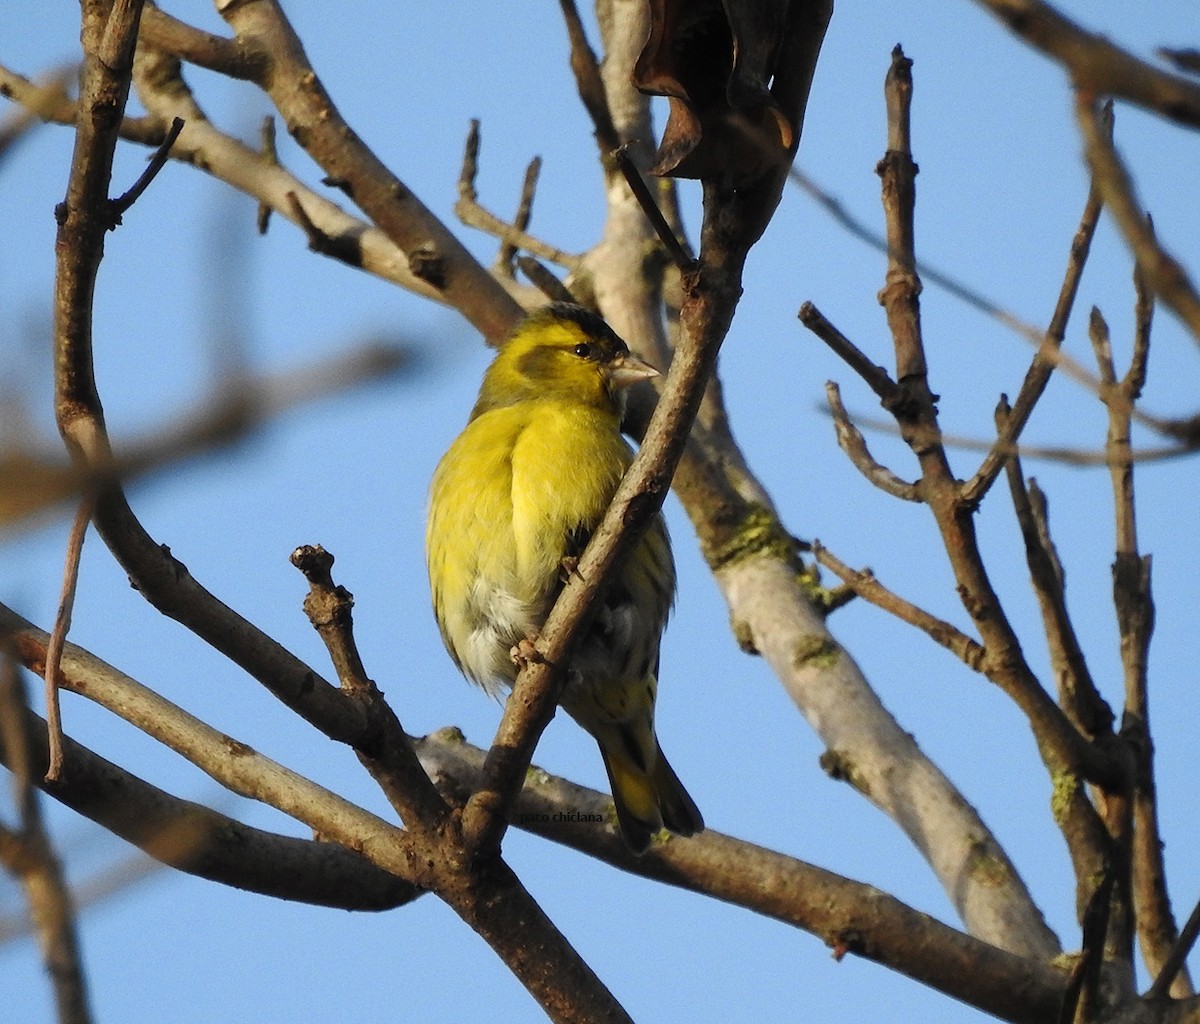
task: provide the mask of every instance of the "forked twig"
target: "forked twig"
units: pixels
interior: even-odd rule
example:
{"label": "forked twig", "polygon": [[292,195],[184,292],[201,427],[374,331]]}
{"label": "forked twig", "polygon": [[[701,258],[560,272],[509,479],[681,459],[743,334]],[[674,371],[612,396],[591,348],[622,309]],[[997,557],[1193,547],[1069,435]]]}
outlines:
{"label": "forked twig", "polygon": [[[458,183],[458,197],[453,210],[464,224],[492,235],[514,250],[523,249],[544,260],[572,269],[580,265],[581,257],[561,250],[529,234],[520,225],[507,223],[480,204],[475,183],[477,175],[480,146],[480,122],[474,118],[470,123]],[[530,175],[527,170],[526,181],[528,185]]]}

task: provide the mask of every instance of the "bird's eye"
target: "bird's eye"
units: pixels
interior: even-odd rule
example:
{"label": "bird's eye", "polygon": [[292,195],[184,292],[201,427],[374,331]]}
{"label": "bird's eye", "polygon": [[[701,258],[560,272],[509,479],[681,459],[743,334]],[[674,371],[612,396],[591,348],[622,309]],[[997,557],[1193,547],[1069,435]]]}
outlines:
{"label": "bird's eye", "polygon": [[587,343],[579,343],[573,348],[574,354],[581,358],[586,359],[591,358],[593,354],[593,348],[591,344]]}

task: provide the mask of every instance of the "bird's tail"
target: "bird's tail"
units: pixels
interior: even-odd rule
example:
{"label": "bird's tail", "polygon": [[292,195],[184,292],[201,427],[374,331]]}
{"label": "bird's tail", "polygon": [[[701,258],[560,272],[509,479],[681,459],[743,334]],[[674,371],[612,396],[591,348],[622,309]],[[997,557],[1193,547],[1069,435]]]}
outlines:
{"label": "bird's tail", "polygon": [[[664,827],[672,833],[683,836],[690,836],[703,830],[704,826],[702,815],[663,754],[655,738],[649,765],[641,764],[642,758],[632,756],[638,745],[621,742],[619,735],[599,740],[602,756],[611,786],[617,818],[626,844],[634,854],[644,853],[649,846],[652,836]],[[618,742],[608,742],[613,737]]]}

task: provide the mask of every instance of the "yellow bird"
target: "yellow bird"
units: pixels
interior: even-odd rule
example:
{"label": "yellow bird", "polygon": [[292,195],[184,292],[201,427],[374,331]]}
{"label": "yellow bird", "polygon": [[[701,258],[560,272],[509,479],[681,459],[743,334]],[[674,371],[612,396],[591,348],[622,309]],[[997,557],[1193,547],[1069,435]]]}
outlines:
{"label": "yellow bird", "polygon": [[[522,320],[487,370],[468,424],[440,461],[431,484],[426,550],[434,610],[445,646],[463,673],[496,697],[516,680],[515,646],[539,633],[565,578],[564,566],[580,555],[607,508],[634,454],[619,432],[626,387],[658,372],[636,356],[599,316],[572,304],[552,303]],[[687,837],[703,829],[702,816],[662,753],[653,728],[660,640],[674,596],[675,572],[666,526],[658,515],[618,571],[569,666],[561,707],[597,741],[611,785],[619,825],[628,848],[641,854],[661,827]]]}

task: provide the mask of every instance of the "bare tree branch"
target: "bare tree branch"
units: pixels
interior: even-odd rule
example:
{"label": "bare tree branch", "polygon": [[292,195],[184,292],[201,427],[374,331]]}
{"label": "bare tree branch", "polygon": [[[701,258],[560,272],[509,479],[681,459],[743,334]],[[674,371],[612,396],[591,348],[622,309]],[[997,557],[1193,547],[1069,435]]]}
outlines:
{"label": "bare tree branch", "polygon": [[[513,227],[523,232],[527,231],[530,223],[535,195],[542,164],[541,157],[534,156],[527,166],[517,207],[513,219]],[[501,245],[497,255],[495,267],[497,273],[509,278],[514,276],[514,265],[518,250],[516,246],[506,242]]]}
{"label": "bare tree branch", "polygon": [[[1038,460],[1081,468],[1108,467],[1111,461],[1109,453],[1103,448],[1092,449],[1069,446],[1022,444],[1002,448],[995,441],[942,431],[938,436],[945,448],[979,452],[989,455],[994,452],[1027,460]],[[1190,456],[1200,449],[1200,435],[1195,439],[1182,439],[1177,443],[1165,445],[1140,447],[1129,452],[1128,459],[1132,464],[1161,462]],[[895,422],[856,413],[853,417],[855,423],[866,429],[896,436],[900,433]],[[974,477],[964,485],[964,496],[975,494],[975,481],[979,477]],[[1006,396],[1002,395],[1000,401],[1006,405]]]}
{"label": "bare tree branch", "polygon": [[[460,845],[455,851],[429,849],[438,838],[403,831],[204,724],[139,683],[78,648],[68,644],[63,663],[64,685],[107,708],[184,756],[229,789],[252,799],[264,801],[309,825],[323,837],[361,855],[380,868],[423,888],[432,888],[485,938],[533,992],[555,1021],[629,1020],[620,1008],[499,858],[472,863]],[[43,662],[47,636],[0,608],[0,628],[12,632],[20,658],[36,670]],[[557,991],[543,991],[553,980],[559,987]],[[456,842],[451,832],[445,842]]]}
{"label": "bare tree branch", "polygon": [[99,117],[93,108],[122,111],[132,70],[132,35],[124,61],[103,62],[95,55],[96,39],[103,25],[85,25],[85,70],[76,126],[77,144],[68,192],[60,217],[55,314],[56,378],[56,412],[60,429],[75,462],[83,473],[105,478],[98,483],[94,520],[96,528],[143,594],[158,610],[179,620],[245,668],[285,702],[327,731],[327,735],[344,741],[363,734],[364,716],[310,669],[215,598],[191,578],[182,564],[147,534],[130,509],[120,485],[111,479],[114,463],[92,367],[91,296],[107,227],[99,213],[106,208],[109,179],[120,117]]}
{"label": "bare tree branch", "polygon": [[[65,736],[64,753],[68,771],[57,783],[40,783],[49,795],[134,845],[159,862],[198,877],[278,898],[350,910],[380,911],[403,905],[422,892],[392,873],[386,872],[340,844],[280,835],[253,828],[202,805],[174,797]],[[0,632],[16,631],[22,660],[33,667],[44,661],[45,635],[0,607]],[[47,762],[45,722],[27,713],[24,728],[32,743],[32,761],[39,773]],[[0,743],[0,760],[11,768],[17,764],[18,751],[9,739]],[[100,665],[75,647],[71,655],[90,676]]]}
{"label": "bare tree branch", "polygon": [[810,302],[804,302],[798,314],[802,323],[822,340],[868,384],[880,399],[885,408],[901,399],[900,390],[884,368],[870,360],[865,353],[839,330]]}
{"label": "bare tree branch", "polygon": [[1109,136],[1104,131],[1103,116],[1096,106],[1093,93],[1081,91],[1076,96],[1076,113],[1095,187],[1119,226],[1149,287],[1187,326],[1196,342],[1200,345],[1200,296],[1183,266],[1159,244],[1134,191],[1133,184]]}
{"label": "bare tree branch", "polygon": [[1041,0],[974,0],[978,5],[988,10],[1028,43],[1046,54],[1064,67],[1077,91],[1091,95],[1106,94],[1120,97],[1186,126],[1200,128],[1200,86],[1184,78],[1171,75],[1136,58],[1101,35],[1089,32]]}
{"label": "bare tree branch", "polygon": [[1174,992],[1174,983],[1198,937],[1200,937],[1200,903],[1198,903],[1190,915],[1145,997],[1148,1002],[1167,998],[1168,994]]}
{"label": "bare tree branch", "polygon": [[45,723],[29,713],[8,638],[0,631],[0,752],[6,752],[5,762],[11,770],[19,821],[15,829],[0,824],[0,861],[24,886],[30,917],[37,932],[43,959],[53,988],[59,1024],[88,1024],[92,1021],[75,922],[75,907],[61,864],[43,824],[37,792],[34,787],[42,771],[36,752],[47,734]]}
{"label": "bare tree branch", "polygon": [[464,315],[485,337],[497,342],[506,335],[522,311],[515,301],[504,301],[495,281],[420,200],[390,172],[344,120],[309,62],[292,26],[275,0],[255,0],[249,3],[219,0],[216,8],[234,30],[237,43],[248,51],[256,51],[252,80],[270,96],[295,139],[407,256],[411,272],[440,294],[441,299]]}
{"label": "bare tree branch", "polygon": [[[1149,713],[1148,655],[1154,625],[1155,607],[1151,587],[1151,556],[1139,554],[1131,444],[1131,414],[1145,384],[1154,298],[1140,266],[1135,271],[1136,307],[1133,352],[1127,372],[1118,380],[1107,326],[1098,310],[1093,310],[1091,337],[1106,390],[1102,395],[1109,416],[1106,442],[1113,493],[1115,521],[1115,559],[1112,567],[1114,605],[1116,610],[1125,693],[1122,736],[1129,745],[1134,766],[1131,798],[1130,883],[1142,956],[1151,975],[1162,977],[1179,937],[1167,889],[1158,814]],[[1167,981],[1176,997],[1192,995],[1192,985],[1186,969],[1179,965]]]}
{"label": "bare tree branch", "polygon": [[839,445],[862,475],[875,486],[894,497],[911,502],[920,502],[921,498],[916,484],[902,479],[890,470],[875,461],[868,450],[862,434],[852,422],[842,402],[838,386],[832,381],[826,384],[827,399],[834,422]]}
{"label": "bare tree branch", "polygon": [[45,698],[49,748],[49,758],[46,781],[57,781],[61,776],[63,765],[62,742],[62,728],[59,696],[61,655],[70,627],[77,586],[81,552],[94,505],[94,495],[88,490],[81,499],[68,537],[61,592],[46,660],[45,677]]}
{"label": "bare tree branch", "polygon": [[695,268],[696,261],[686,250],[667,221],[628,152],[625,146],[615,148],[609,156],[615,163],[666,251],[678,270],[685,275]]}
{"label": "bare tree branch", "polygon": [[570,63],[580,98],[594,126],[596,140],[602,160],[607,160],[609,155],[620,148],[622,141],[613,122],[607,94],[597,58],[588,41],[574,0],[559,0],[570,43]]}
{"label": "bare tree branch", "polygon": [[955,655],[972,670],[980,672],[985,652],[978,642],[967,636],[950,623],[938,618],[899,596],[881,584],[870,571],[856,571],[837,558],[818,542],[814,541],[812,547],[814,557],[819,564],[831,570],[859,596],[927,634],[932,639]]}
{"label": "bare tree branch", "polygon": [[[129,485],[141,477],[171,468],[191,457],[238,444],[274,420],[296,408],[368,382],[391,378],[413,369],[416,361],[413,348],[381,339],[339,351],[334,356],[276,373],[262,374],[251,372],[214,384],[212,396],[176,418],[130,438],[118,438],[111,473]],[[46,445],[44,449],[0,449],[0,533],[26,525],[35,516],[81,494],[91,477],[66,463]]]}
{"label": "bare tree branch", "polygon": [[569,269],[577,269],[583,260],[580,256],[567,253],[527,233],[526,225],[516,222],[508,224],[479,204],[475,185],[480,147],[480,128],[478,120],[472,120],[465,145],[463,161],[458,184],[458,198],[454,210],[463,224],[486,232],[502,240],[504,248],[523,249],[535,256]]}
{"label": "bare tree branch", "polygon": [[[1042,330],[969,286],[959,279],[917,258],[913,265],[923,281],[939,287],[955,298],[996,321],[1036,347],[1035,358],[1022,387],[1028,390],[1028,401],[1035,401],[1045,384],[1037,384],[1055,368],[1096,395],[1101,393],[1101,383],[1097,377],[1069,355]],[[802,172],[793,167],[791,179],[852,235],[886,255],[892,256],[888,240],[849,214],[839,200]],[[1154,451],[1148,458],[1167,458],[1193,450],[1200,441],[1200,415],[1186,418],[1171,418],[1153,415],[1135,408],[1134,419],[1163,435],[1179,439],[1185,447],[1175,446]],[[1065,287],[1071,283],[1075,261],[1073,255],[1056,310],[1068,311],[1063,304],[1068,297],[1073,301],[1073,291],[1069,295]],[[1046,457],[1068,462],[1073,462],[1071,450],[1050,449]],[[978,442],[956,439],[955,446],[987,449]],[[1080,460],[1081,464],[1104,464],[1104,456],[1088,456]],[[978,474],[969,483],[968,494],[977,495],[981,479]],[[1081,229],[1086,227],[1089,240],[1095,223],[1081,220]],[[1073,254],[1084,238],[1078,231],[1073,244]],[[988,464],[988,479],[992,480],[998,464]],[[813,323],[821,323],[813,307]],[[802,308],[802,322],[810,315]],[[1020,394],[1014,408],[1021,408]],[[947,444],[952,435],[944,434]],[[1004,448],[997,443],[998,452]]]}
{"label": "bare tree branch", "polygon": [[[674,486],[698,534],[703,552],[726,601],[736,636],[746,649],[760,652],[830,752],[848,770],[844,778],[899,824],[931,867],[970,932],[1008,950],[1048,958],[1058,953],[1059,944],[1035,907],[1016,870],[973,808],[880,702],[852,658],[830,633],[822,610],[815,607],[801,586],[795,543],[779,521],[768,494],[749,469],[730,431],[717,389],[712,388],[693,427],[692,440],[676,472]],[[661,289],[636,254],[644,250],[649,231],[626,190],[610,190],[605,240],[588,254],[605,315],[629,341],[653,359],[666,346],[655,303]],[[630,87],[631,65],[619,57],[647,37],[643,8],[605,3],[598,10],[608,56],[602,72],[620,138],[647,139],[646,101]],[[807,8],[809,60],[813,62],[828,9]],[[634,430],[644,412],[631,400]],[[916,791],[927,797],[914,803],[909,797]]]}
{"label": "bare tree branch", "polygon": [[330,574],[334,557],[319,546],[302,546],[292,553],[291,560],[309,582],[310,592],[303,605],[306,613],[328,649],[344,692],[364,708],[371,726],[372,743],[361,745],[355,750],[407,827],[432,832],[442,825],[449,810],[422,769],[398,718],[373,681],[367,675],[353,636],[352,615],[353,598],[345,588],[335,585]]}
{"label": "bare tree branch", "polygon": [[[1061,997],[1065,974],[1042,959],[1013,955],[938,922],[873,887],[710,829],[686,841],[669,840],[640,857],[632,856],[611,829],[575,824],[564,811],[603,814],[610,803],[609,796],[536,771],[513,807],[514,824],[629,872],[709,896],[772,918],[815,935],[838,953],[866,957],[1010,1021],[1048,1020]],[[440,784],[465,793],[477,787],[486,754],[452,729],[415,741],[423,765]]]}
{"label": "bare tree branch", "polygon": [[[1072,241],[1066,270],[1057,303],[1042,344],[1035,355],[1015,401],[1006,414],[995,442],[973,477],[963,487],[964,501],[977,504],[985,495],[1007,461],[1038,401],[1044,393],[1057,361],[1043,352],[1043,348],[1052,348],[1055,353],[1060,351],[1101,210],[1101,202],[1094,183],[1090,187],[1078,228]],[[1111,133],[1111,106],[1108,110],[1108,126]]]}
{"label": "bare tree branch", "polygon": [[[250,746],[209,726],[140,683],[70,643],[63,649],[62,686],[99,704],[184,757],[228,789],[250,799],[267,803],[353,850],[361,852],[384,869],[417,884],[427,877],[427,869],[409,834],[253,750]],[[20,659],[35,672],[43,667],[48,636],[18,619],[5,609],[0,624],[11,634]]]}
{"label": "bare tree branch", "polygon": [[886,284],[880,295],[892,332],[896,356],[896,380],[901,382],[902,395],[890,410],[895,415],[901,434],[918,459],[922,473],[917,489],[934,514],[955,576],[960,599],[980,631],[986,652],[984,670],[1027,716],[1050,775],[1066,770],[1092,780],[1112,780],[1117,774],[1110,760],[1083,739],[1046,693],[1026,661],[1018,639],[989,580],[976,541],[972,510],[950,468],[938,425],[935,397],[929,385],[919,313],[920,285],[913,248],[914,182],[916,167],[909,149],[909,108],[912,94],[911,63],[897,46],[885,88],[888,108],[888,150],[878,169],[882,179],[889,254]]}
{"label": "bare tree branch", "polygon": [[[1192,445],[1200,440],[1192,420],[1161,421],[1137,409],[1148,357],[1151,287],[1186,307],[1196,294],[1143,219],[1110,143],[1087,137],[1097,171],[1048,330],[1019,327],[1039,345],[1013,409],[1003,401],[996,438],[970,482],[955,478],[938,418],[920,319],[908,62],[897,47],[887,85],[888,147],[882,164],[889,267],[881,299],[893,336],[897,370],[889,375],[806,303],[807,320],[883,400],[920,464],[920,480],[904,481],[874,461],[831,384],[829,398],[840,440],[861,470],[895,496],[930,505],[977,639],[902,599],[815,546],[816,556],[861,593],[924,631],[997,683],[1025,714],[1054,787],[1053,809],[1074,861],[1085,948],[1072,978],[1048,963],[1059,947],[1013,867],[975,812],[886,711],[824,622],[827,606],[810,594],[801,551],[734,443],[713,364],[739,299],[746,256],[773,215],[788,168],[771,166],[761,179],[706,179],[698,260],[692,261],[668,187],[659,190],[670,226],[656,242],[642,213],[660,205],[643,194],[641,211],[604,164],[609,211],[603,242],[572,262],[572,286],[640,350],[672,369],[655,413],[648,389],[636,396],[630,426],[645,437],[641,454],[544,631],[488,753],[471,751],[471,766],[435,770],[439,795],[413,753],[444,766],[459,754],[408,737],[366,673],[351,636],[349,597],[312,550],[297,553],[312,587],[306,609],[325,641],[342,685],[338,690],[200,587],[135,518],[121,485],[129,462],[113,455],[93,374],[90,297],[115,201],[108,197],[114,140],[142,133],[167,159],[166,122],[186,107],[194,113],[170,157],[213,165],[299,225],[313,248],[355,266],[384,268],[408,287],[459,309],[494,344],[504,337],[531,291],[513,282],[512,263],[527,236],[534,175],[528,172],[513,225],[503,225],[500,265],[490,275],[361,143],[325,94],[277,0],[217,0],[236,37],[211,36],[149,7],[134,72],[151,118],[124,119],[137,0],[86,6],[84,87],[78,104],[19,83],[29,102],[78,125],[68,199],[61,205],[56,306],[56,415],[75,464],[65,487],[95,493],[97,529],[150,601],[235,660],[326,735],[352,745],[406,825],[371,817],[202,725],[105,665],[69,661],[70,683],[204,765],[236,789],[277,804],[333,841],[294,846],[302,871],[321,872],[320,844],[335,849],[348,885],[360,869],[379,906],[432,890],[489,943],[555,1021],[625,1020],[629,1017],[539,908],[499,854],[510,821],[647,876],[730,900],[817,933],[836,950],[873,958],[1006,1019],[1039,1023],[1056,1015],[1121,1024],[1200,1022],[1200,1000],[1157,1007],[1133,998],[1131,893],[1138,902],[1138,932],[1161,999],[1192,942],[1174,935],[1157,830],[1147,706],[1147,654],[1153,620],[1148,559],[1137,553],[1130,430],[1135,420]],[[931,865],[973,938],[932,921],[872,889],[716,834],[663,844],[637,863],[615,845],[609,828],[544,827],[539,816],[569,785],[528,770],[573,639],[622,547],[660,504],[672,472],[745,650],[763,654],[827,745],[822,765],[892,815]],[[1110,411],[1105,461],[1113,475],[1118,537],[1114,582],[1126,685],[1126,725],[1117,736],[1075,637],[1043,499],[1017,463],[1019,435],[1056,365],[1093,387]],[[1100,319],[1093,320],[1099,376],[1061,357],[1061,343],[1101,197],[1127,207],[1142,280],[1132,366],[1119,380]],[[289,178],[272,150],[239,152],[205,121],[180,76],[180,57],[257,84],[271,95],[292,135],[382,230],[347,215]],[[664,18],[661,7],[599,0],[604,64],[593,55],[572,0],[561,0],[580,94],[601,136],[630,144],[631,166],[644,168],[652,141],[647,102],[632,92],[629,73],[648,18]],[[984,567],[971,518],[1001,468],[1007,467],[1043,614],[1059,704],[1035,675]],[[812,72],[830,9],[829,0],[747,5],[735,0],[720,7],[731,23],[749,9],[779,31],[780,72],[761,83],[798,140]],[[1081,123],[1095,93],[1074,27],[1039,0],[978,0],[1036,36],[1039,17],[1056,37],[1038,40],[1082,80]],[[160,795],[212,851],[219,820],[191,813]],[[67,741],[68,765],[99,775],[121,771]],[[28,664],[44,665],[46,639],[13,626]],[[118,825],[69,778],[44,784]],[[336,901],[339,894],[306,878],[293,891]],[[279,837],[244,833],[265,861]],[[1177,86],[1142,77],[1135,84],[1161,99]],[[463,182],[474,203],[474,153],[467,153]],[[271,887],[224,864],[213,873]],[[166,854],[181,865],[194,860],[186,849]]]}

